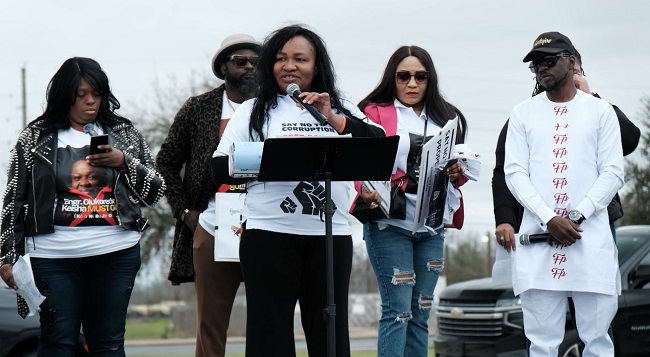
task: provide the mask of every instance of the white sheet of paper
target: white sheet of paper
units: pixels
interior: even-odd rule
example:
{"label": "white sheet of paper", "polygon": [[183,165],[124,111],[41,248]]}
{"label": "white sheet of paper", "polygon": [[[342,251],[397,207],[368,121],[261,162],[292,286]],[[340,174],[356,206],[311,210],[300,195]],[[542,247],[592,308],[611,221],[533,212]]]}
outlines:
{"label": "white sheet of paper", "polygon": [[240,236],[238,232],[244,220],[244,211],[245,193],[217,193],[215,196],[216,209],[215,220],[215,233],[214,256],[215,261],[232,262],[239,262],[239,250]]}
{"label": "white sheet of paper", "polygon": [[[433,185],[434,177],[438,168],[445,165],[452,157],[456,136],[458,117],[448,121],[446,125],[423,146],[417,195],[416,201],[415,216],[412,228],[413,233],[424,226],[426,220],[434,209],[429,207],[432,195],[437,194],[433,190]],[[431,229],[436,229],[439,227],[428,227]]]}
{"label": "white sheet of paper", "polygon": [[481,155],[472,151],[472,150],[468,144],[458,144],[454,146],[454,150],[453,157],[458,159],[465,171],[464,175],[469,179],[474,181],[478,181],[481,171]]}
{"label": "white sheet of paper", "polygon": [[45,299],[45,297],[41,295],[35,284],[29,254],[22,256],[20,256],[14,265],[12,271],[17,288],[17,293],[24,298],[30,310],[28,316],[33,316],[36,312],[40,311],[39,306]]}

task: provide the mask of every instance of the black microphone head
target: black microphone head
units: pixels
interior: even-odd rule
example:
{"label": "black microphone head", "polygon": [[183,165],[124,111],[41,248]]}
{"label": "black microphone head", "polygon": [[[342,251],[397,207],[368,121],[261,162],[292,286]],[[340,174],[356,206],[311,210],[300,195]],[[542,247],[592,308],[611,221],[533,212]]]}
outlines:
{"label": "black microphone head", "polygon": [[295,83],[290,83],[286,88],[286,93],[293,97],[300,94],[300,87]]}

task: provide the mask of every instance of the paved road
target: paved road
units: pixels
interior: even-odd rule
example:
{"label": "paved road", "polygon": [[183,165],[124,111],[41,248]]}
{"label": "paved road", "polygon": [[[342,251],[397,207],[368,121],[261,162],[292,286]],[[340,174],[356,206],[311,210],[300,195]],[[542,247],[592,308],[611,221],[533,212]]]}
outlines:
{"label": "paved road", "polygon": [[[126,355],[158,356],[161,355],[194,355],[195,344],[189,340],[177,340],[175,341],[161,340],[155,341],[135,341],[127,342],[126,349]],[[351,347],[352,351],[370,351],[376,349],[376,336],[369,338],[359,338],[351,339]],[[232,339],[227,342],[226,353],[244,353],[245,340],[241,339]],[[306,344],[304,340],[296,340],[296,351],[307,351]]]}

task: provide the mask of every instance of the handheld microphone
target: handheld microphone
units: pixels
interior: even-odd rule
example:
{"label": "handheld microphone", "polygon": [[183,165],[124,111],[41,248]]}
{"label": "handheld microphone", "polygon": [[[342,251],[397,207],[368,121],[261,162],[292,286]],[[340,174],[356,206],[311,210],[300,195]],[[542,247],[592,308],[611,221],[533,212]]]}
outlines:
{"label": "handheld microphone", "polygon": [[300,89],[298,85],[294,83],[290,83],[286,88],[287,94],[288,94],[299,102],[323,127],[328,124],[326,117],[321,113],[312,105],[304,103],[302,99],[299,96],[301,93]]}
{"label": "handheld microphone", "polygon": [[544,242],[547,242],[547,237],[550,235],[547,233],[542,233],[540,234],[521,234],[519,237],[519,241],[521,245],[527,245]]}
{"label": "handheld microphone", "polygon": [[94,126],[94,124],[90,123],[87,123],[83,128],[83,132],[91,135],[92,136],[96,136],[99,134],[95,131]]}

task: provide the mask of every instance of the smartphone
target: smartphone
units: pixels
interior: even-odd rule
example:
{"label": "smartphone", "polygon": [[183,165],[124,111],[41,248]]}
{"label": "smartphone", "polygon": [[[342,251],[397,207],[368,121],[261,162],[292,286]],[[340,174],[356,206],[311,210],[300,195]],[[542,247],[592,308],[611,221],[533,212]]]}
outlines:
{"label": "smartphone", "polygon": [[100,153],[104,153],[108,151],[106,149],[102,150],[98,149],[99,144],[100,145],[108,145],[108,137],[107,133],[102,135],[93,136],[91,137],[90,146],[90,150],[89,154],[92,155]]}

